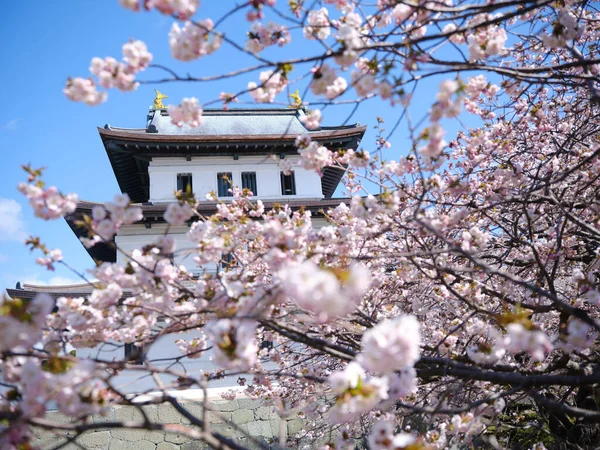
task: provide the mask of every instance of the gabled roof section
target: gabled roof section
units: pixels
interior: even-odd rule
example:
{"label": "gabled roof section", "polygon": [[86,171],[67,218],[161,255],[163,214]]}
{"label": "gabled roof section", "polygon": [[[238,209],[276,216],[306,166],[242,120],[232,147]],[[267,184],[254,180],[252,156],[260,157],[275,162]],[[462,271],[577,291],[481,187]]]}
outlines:
{"label": "gabled roof section", "polygon": [[50,286],[48,285],[37,285],[22,283],[24,284],[19,283],[16,289],[6,289],[8,295],[12,298],[20,298],[26,300],[33,299],[40,293],[44,293],[48,294],[55,299],[59,297],[87,297],[92,291],[94,287],[91,283],[84,283],[73,285]]}
{"label": "gabled roof section", "polygon": [[[334,127],[323,127],[309,132],[299,119],[306,113],[300,109],[255,109],[204,110],[202,126],[194,128],[188,126],[178,127],[172,124],[167,111],[150,109],[146,128],[129,129],[106,126],[98,130],[122,192],[127,193],[134,202],[143,203],[149,201],[149,185],[148,166],[153,157],[231,156],[276,154],[284,155],[297,153],[294,142],[298,135],[308,134],[316,141],[332,149],[357,148],[366,130],[365,126],[354,125]],[[323,195],[328,199],[332,196],[344,173],[340,168],[328,167],[323,171],[322,186]]]}

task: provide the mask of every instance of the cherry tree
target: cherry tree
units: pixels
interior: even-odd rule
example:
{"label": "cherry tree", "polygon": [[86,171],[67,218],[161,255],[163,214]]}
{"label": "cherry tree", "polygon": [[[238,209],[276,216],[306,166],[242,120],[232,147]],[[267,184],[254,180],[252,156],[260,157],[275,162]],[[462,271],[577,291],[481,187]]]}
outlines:
{"label": "cherry tree", "polygon": [[[197,209],[203,200],[183,191],[165,212],[165,220],[175,227],[197,217],[187,236],[196,246],[195,259],[200,267],[231,255],[231,262],[224,270],[197,278],[174,264],[175,242],[169,235],[130,254],[127,265],[105,263],[92,269],[95,289],[88,298],[5,299],[0,309],[1,429],[2,448],[27,448],[33,426],[83,433],[102,426],[160,429],[161,424],[89,423],[85,418],[132,399],[111,384],[116,372],[133,367],[130,360],[112,361],[77,358],[66,350],[113,342],[149,346],[160,336],[195,330],[197,338],[177,341],[182,356],[199,357],[211,347],[221,371],[202,375],[147,364],[134,370],[153,375],[167,373],[178,377],[176,385],[156,388],[191,424],[179,432],[219,448],[239,448],[239,444],[210,429],[204,417],[195,417],[168,392],[178,386],[205,388],[211,380],[233,373],[246,377],[246,394],[271,401],[282,417],[299,411],[305,421],[305,436],[325,448],[413,449],[481,446],[493,448],[580,448],[594,445],[600,434],[598,331],[600,218],[600,58],[600,13],[592,1],[395,0],[247,1],[213,18],[204,17],[199,0],[119,0],[132,14],[154,9],[174,20],[168,39],[174,59],[190,62],[217,52],[242,52],[256,62],[220,76],[182,75],[157,62],[141,40],[124,43],[122,60],[92,58],[89,77],[69,78],[64,91],[69,99],[93,105],[106,101],[112,88],[130,92],[141,83],[162,84],[181,81],[207,83],[226,78],[244,79],[237,92],[221,93],[203,104],[193,97],[168,107],[174,125],[202,126],[202,106],[250,100],[306,107],[305,127],[318,128],[330,109],[341,104],[367,108],[375,101],[395,106],[393,117],[373,117],[378,137],[360,148],[333,151],[301,135],[296,143],[303,167],[319,172],[328,165],[349,168],[344,181],[349,198],[326,212],[328,226],[313,228],[309,211],[293,211],[286,205],[269,210],[246,191],[233,189],[233,201],[219,204],[216,215],[202,218]],[[142,210],[120,194],[81,222],[90,232],[83,244],[110,243],[121,226],[141,220]],[[19,186],[39,218],[55,220],[75,210],[77,197],[44,185],[41,171],[26,166],[29,179]],[[62,253],[33,238],[27,243],[41,253],[38,263],[48,268],[65,263]],[[439,87],[425,117],[414,116],[414,107],[428,78]],[[81,420],[65,426],[43,418],[49,401],[56,401],[60,410]],[[389,138],[401,126],[410,137],[404,150],[390,160]],[[227,18],[245,14],[248,26],[242,33],[227,28]],[[306,40],[306,54],[289,55],[284,49],[294,40]],[[261,340],[273,341],[273,347],[259,348]],[[292,437],[280,446],[296,447]],[[124,289],[133,293],[122,301]],[[460,130],[451,135],[448,124]]]}

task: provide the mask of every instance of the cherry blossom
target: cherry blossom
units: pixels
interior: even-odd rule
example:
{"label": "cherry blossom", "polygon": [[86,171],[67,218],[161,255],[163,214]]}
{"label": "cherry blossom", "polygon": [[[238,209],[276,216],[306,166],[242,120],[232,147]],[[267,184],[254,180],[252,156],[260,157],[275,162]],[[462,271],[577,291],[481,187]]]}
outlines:
{"label": "cherry blossom", "polygon": [[322,9],[309,11],[308,16],[308,26],[305,26],[303,31],[305,39],[326,39],[331,33],[329,24],[328,9],[324,8],[320,8]]}
{"label": "cherry blossom", "polygon": [[221,35],[212,33],[214,24],[211,19],[192,22],[185,22],[183,28],[176,23],[174,23],[169,34],[169,42],[172,54],[174,58],[182,61],[190,61],[209,55],[219,49],[221,45]]}
{"label": "cherry blossom", "polygon": [[248,82],[248,90],[256,102],[261,103],[272,103],[277,95],[282,92],[288,83],[286,78],[279,73],[275,73],[271,71],[264,71],[260,73],[259,80],[260,84],[253,82]]}
{"label": "cherry blossom", "polygon": [[171,122],[181,128],[185,124],[191,127],[197,127],[201,125],[202,121],[202,108],[199,104],[199,100],[194,97],[189,98],[184,98],[180,105],[168,105],[168,111],[171,118]]}
{"label": "cherry blossom", "polygon": [[421,339],[418,320],[413,316],[401,316],[392,320],[388,320],[378,324],[373,328],[364,332],[362,340],[362,350],[356,360],[368,370],[377,373],[386,373],[412,367],[419,357]]}
{"label": "cherry blossom", "polygon": [[181,19],[187,19],[194,15],[200,5],[200,0],[147,0],[144,6],[148,9],[155,8],[165,15],[176,15]]}
{"label": "cherry blossom", "polygon": [[63,92],[70,100],[78,102],[80,101],[85,103],[90,106],[94,106],[106,101],[108,95],[104,92],[99,92],[93,80],[78,77],[74,78],[69,78]]}

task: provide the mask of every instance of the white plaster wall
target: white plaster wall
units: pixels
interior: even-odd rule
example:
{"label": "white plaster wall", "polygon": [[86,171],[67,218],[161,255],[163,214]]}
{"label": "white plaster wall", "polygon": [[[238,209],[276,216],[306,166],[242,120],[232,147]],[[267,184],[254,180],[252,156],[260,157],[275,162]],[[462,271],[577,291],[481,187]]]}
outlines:
{"label": "white plaster wall", "polygon": [[[194,194],[202,201],[210,191],[217,192],[217,173],[232,172],[233,186],[241,186],[241,172],[256,172],[258,194],[255,198],[266,199],[323,198],[320,177],[315,172],[306,170],[298,166],[294,169],[296,181],[296,196],[281,196],[279,160],[273,160],[268,157],[258,156],[240,156],[238,161],[230,157],[197,157],[188,162],[183,158],[154,158],[150,163],[149,169],[150,183],[150,201],[155,203],[166,202],[175,200],[173,194],[177,186],[177,173],[192,173]],[[299,160],[299,156],[286,157],[295,163]]]}
{"label": "white plaster wall", "polygon": [[[159,237],[164,235],[167,228],[166,225],[153,225],[151,229],[147,229],[143,226],[135,225],[123,227],[115,239],[117,246],[124,251],[117,253],[117,262],[122,263],[127,259],[125,253],[130,254],[134,249],[139,249],[152,242],[156,242]],[[178,227],[169,229],[169,235],[175,239],[176,246],[175,261],[176,265],[184,265],[191,273],[196,273],[201,270],[194,261],[194,244],[187,239],[187,227]],[[214,272],[217,267],[206,266],[205,270]]]}

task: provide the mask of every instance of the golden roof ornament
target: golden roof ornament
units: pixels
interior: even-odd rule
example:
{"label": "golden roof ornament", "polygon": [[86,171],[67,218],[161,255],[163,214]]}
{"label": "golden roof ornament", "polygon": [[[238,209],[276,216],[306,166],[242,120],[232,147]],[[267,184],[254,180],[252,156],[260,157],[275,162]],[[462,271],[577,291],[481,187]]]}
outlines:
{"label": "golden roof ornament", "polygon": [[162,99],[167,98],[169,97],[165,95],[156,89],[155,88],[156,96],[154,100],[154,109],[166,109],[166,106],[162,103]]}
{"label": "golden roof ornament", "polygon": [[299,94],[299,90],[296,90],[295,92],[288,96],[295,102],[293,104],[289,105],[289,108],[298,109],[302,108],[303,107],[303,103],[301,98]]}

